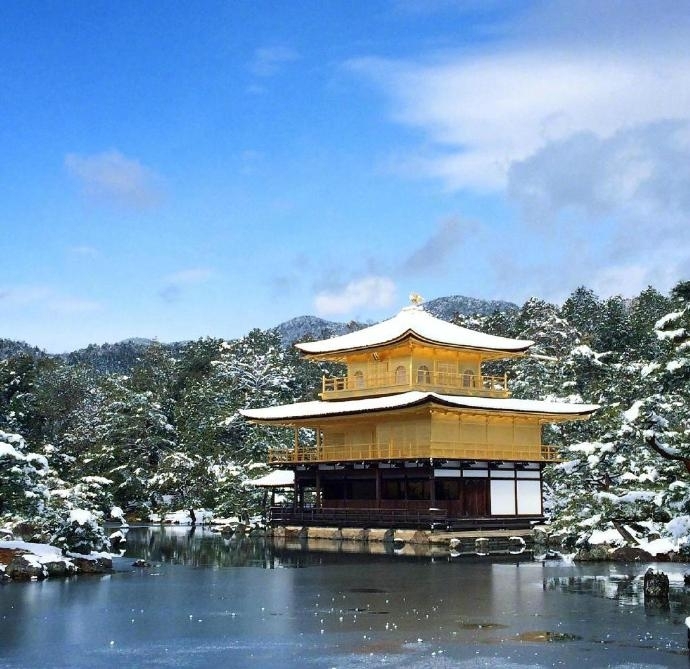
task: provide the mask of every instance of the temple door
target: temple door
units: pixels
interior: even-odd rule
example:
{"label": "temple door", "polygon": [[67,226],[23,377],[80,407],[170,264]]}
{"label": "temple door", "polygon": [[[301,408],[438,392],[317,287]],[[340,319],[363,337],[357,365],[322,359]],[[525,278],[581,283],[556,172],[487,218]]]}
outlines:
{"label": "temple door", "polygon": [[461,491],[461,504],[462,510],[461,515],[465,517],[484,517],[489,515],[489,480],[482,478],[467,478],[462,480]]}

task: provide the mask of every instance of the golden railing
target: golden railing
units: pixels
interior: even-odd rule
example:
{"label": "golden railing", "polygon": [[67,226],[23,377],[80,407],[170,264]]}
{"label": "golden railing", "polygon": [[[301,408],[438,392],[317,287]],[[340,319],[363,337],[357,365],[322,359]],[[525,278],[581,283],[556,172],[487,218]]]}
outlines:
{"label": "golden railing", "polygon": [[335,446],[301,446],[289,449],[273,449],[269,451],[268,459],[271,464],[293,463],[362,461],[403,459],[451,459],[553,462],[560,461],[556,446],[538,444],[520,445],[516,444],[494,445],[483,443],[464,443],[436,442],[423,444],[391,442],[381,444],[375,443],[352,444]]}
{"label": "golden railing", "polygon": [[413,370],[411,374],[409,369],[405,368],[405,374],[393,372],[366,375],[363,373],[337,377],[322,377],[322,397],[331,399],[352,395],[366,395],[391,392],[402,392],[408,390],[425,390],[453,394],[472,395],[490,397],[509,397],[507,375],[499,376],[478,375],[465,373],[451,373],[419,369]]}

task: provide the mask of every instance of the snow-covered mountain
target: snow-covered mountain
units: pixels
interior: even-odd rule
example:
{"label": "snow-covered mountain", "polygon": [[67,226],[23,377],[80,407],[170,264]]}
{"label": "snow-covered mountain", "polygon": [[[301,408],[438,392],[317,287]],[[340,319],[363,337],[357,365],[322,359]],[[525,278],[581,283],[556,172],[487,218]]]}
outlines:
{"label": "snow-covered mountain", "polygon": [[507,301],[499,300],[487,300],[458,295],[450,296],[433,299],[424,304],[425,309],[435,316],[447,320],[452,320],[456,315],[472,316],[481,315],[486,316],[497,312],[514,311],[519,309],[518,305]]}
{"label": "snow-covered mountain", "polygon": [[[29,353],[35,356],[43,356],[61,358],[71,364],[80,364],[91,367],[100,373],[128,373],[141,355],[154,342],[147,339],[132,338],[113,344],[93,344],[85,348],[62,354],[51,356],[26,343],[0,338],[0,360],[15,356],[20,353]],[[287,346],[299,341],[324,339],[332,336],[344,334],[372,324],[355,321],[345,322],[330,321],[311,315],[303,315],[278,324],[275,328]],[[459,314],[467,316],[492,314],[498,311],[510,311],[517,310],[518,306],[510,302],[498,300],[485,300],[458,295],[435,298],[424,305],[429,312],[442,319],[450,320]],[[160,345],[174,353],[179,351],[185,342],[175,342]]]}
{"label": "snow-covered mountain", "polygon": [[[345,334],[372,324],[353,321],[346,323],[325,320],[314,316],[301,316],[279,324],[276,328],[286,345],[299,341],[324,339],[336,335]],[[510,302],[499,300],[485,300],[459,295],[450,296],[437,298],[424,303],[425,309],[437,317],[450,321],[458,315],[470,316],[483,315],[489,315],[499,311],[514,311],[520,309],[517,305]]]}
{"label": "snow-covered mountain", "polygon": [[279,324],[274,328],[280,335],[283,341],[287,345],[300,341],[325,339],[333,336],[345,334],[362,328],[368,324],[351,321],[347,323],[331,321],[309,315],[304,315],[289,320]]}
{"label": "snow-covered mountain", "polygon": [[30,345],[25,342],[21,341],[0,338],[0,360],[21,355],[30,355],[34,357],[43,357],[47,355],[39,349]]}

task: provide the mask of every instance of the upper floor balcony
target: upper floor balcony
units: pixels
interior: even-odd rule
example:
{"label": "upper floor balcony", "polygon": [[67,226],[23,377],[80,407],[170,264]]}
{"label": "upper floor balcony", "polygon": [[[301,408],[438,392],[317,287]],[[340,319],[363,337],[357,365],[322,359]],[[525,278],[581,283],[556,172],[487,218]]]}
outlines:
{"label": "upper floor balcony", "polygon": [[398,393],[414,390],[444,394],[501,398],[509,397],[507,375],[499,376],[491,376],[466,372],[460,373],[432,370],[423,365],[411,370],[406,366],[400,366],[392,372],[366,374],[360,370],[346,376],[334,377],[323,377],[321,397],[325,400],[348,399]]}
{"label": "upper floor balcony", "polygon": [[268,461],[272,465],[285,464],[334,463],[397,460],[438,459],[490,460],[505,461],[559,462],[559,453],[557,447],[539,443],[517,444],[446,442],[442,441],[426,442],[402,442],[392,440],[384,443],[356,443],[337,446],[297,444],[294,448],[269,450]]}

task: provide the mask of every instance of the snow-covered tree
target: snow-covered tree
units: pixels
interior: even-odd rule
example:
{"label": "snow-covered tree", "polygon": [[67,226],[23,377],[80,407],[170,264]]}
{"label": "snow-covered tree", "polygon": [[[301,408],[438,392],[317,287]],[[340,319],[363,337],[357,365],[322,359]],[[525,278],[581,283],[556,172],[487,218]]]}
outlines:
{"label": "snow-covered tree", "polygon": [[217,479],[214,474],[213,461],[210,457],[176,450],[165,454],[150,481],[150,488],[160,503],[161,508],[174,510],[185,509],[189,511],[192,522],[196,522],[194,509],[205,508],[215,508],[217,504]]}
{"label": "snow-covered tree", "polygon": [[66,551],[70,550],[82,553],[89,553],[93,550],[108,550],[109,544],[99,521],[102,516],[98,509],[110,500],[106,491],[110,481],[83,477],[78,485],[70,488],[54,476],[44,455],[30,452],[24,439],[19,434],[0,431],[0,520],[31,529],[35,537],[59,547]]}
{"label": "snow-covered tree", "polygon": [[600,318],[593,337],[592,346],[597,350],[603,352],[615,351],[621,353],[633,352],[633,333],[631,329],[629,307],[625,300],[619,296],[613,296],[604,301],[600,310]]}
{"label": "snow-covered tree", "polygon": [[[553,493],[554,526],[564,532],[575,542],[586,545],[595,532],[610,532],[615,529],[621,542],[635,543],[635,537],[657,532],[678,538],[682,546],[688,539],[679,534],[683,527],[690,526],[690,442],[690,351],[690,283],[680,283],[672,292],[672,311],[657,321],[655,328],[662,352],[653,362],[629,361],[626,351],[612,357],[612,363],[603,358],[611,373],[602,376],[592,367],[593,376],[580,366],[574,374],[583,386],[597,387],[603,407],[588,425],[589,441],[566,440],[566,461],[555,468],[551,482]],[[659,303],[653,295],[648,295],[654,302]]]}
{"label": "snow-covered tree", "polygon": [[643,361],[651,361],[658,357],[663,352],[663,346],[656,334],[655,325],[663,316],[671,310],[671,304],[669,299],[650,286],[631,301],[630,312],[630,332],[632,336],[631,349],[631,358]]}
{"label": "snow-covered tree", "polygon": [[290,356],[286,352],[276,331],[253,330],[244,338],[224,345],[220,359],[215,361],[213,377],[222,391],[233,399],[233,413],[218,416],[218,422],[226,429],[231,452],[238,461],[252,461],[265,459],[270,440],[280,439],[275,431],[267,431],[250,424],[237,413],[237,409],[276,405],[294,401],[295,397],[294,383],[295,369]]}
{"label": "snow-covered tree", "polygon": [[177,437],[175,428],[152,392],[131,390],[126,384],[127,379],[112,380],[109,390],[110,402],[105,404],[98,428],[98,444],[93,459],[87,463],[93,472],[114,481],[113,493],[116,503],[125,508],[147,510],[152,503],[149,480],[156,472],[165,454],[175,449]]}
{"label": "snow-covered tree", "polygon": [[690,282],[681,282],[672,290],[671,297],[673,311],[660,318],[655,327],[657,337],[665,347],[659,359],[645,368],[645,381],[650,394],[635,404],[631,411],[631,423],[643,437],[645,443],[664,459],[682,462],[690,475]]}
{"label": "snow-covered tree", "polygon": [[568,321],[582,336],[582,343],[590,345],[592,344],[601,321],[601,303],[598,297],[591,289],[581,286],[576,289],[565,301],[562,307],[561,312],[562,317]]}
{"label": "snow-covered tree", "polygon": [[48,472],[48,462],[42,454],[30,452],[24,439],[21,435],[0,430],[0,519],[23,519],[41,515],[44,511],[49,498],[49,492],[46,483]]}

